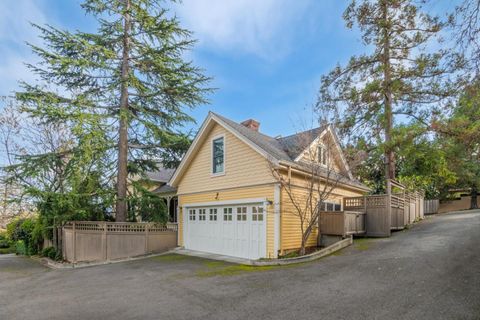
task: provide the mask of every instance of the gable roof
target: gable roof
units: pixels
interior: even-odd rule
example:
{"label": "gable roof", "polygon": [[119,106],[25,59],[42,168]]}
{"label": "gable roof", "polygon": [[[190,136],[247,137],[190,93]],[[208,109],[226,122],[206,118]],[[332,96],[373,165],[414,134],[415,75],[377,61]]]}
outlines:
{"label": "gable roof", "polygon": [[175,171],[175,169],[171,168],[164,168],[163,165],[159,164],[158,166],[158,170],[156,171],[152,171],[146,172],[146,174],[149,180],[156,182],[160,182],[165,183],[169,182]]}
{"label": "gable roof", "polygon": [[289,136],[283,137],[278,138],[278,140],[291,159],[293,160],[297,158],[302,154],[305,149],[306,144],[308,147],[327,127],[327,125],[323,125],[323,126],[309,130],[297,133]]}
{"label": "gable roof", "polygon": [[[200,143],[204,138],[204,134],[213,122],[217,123],[222,126],[263,156],[278,162],[293,165],[298,167],[302,167],[301,162],[295,160],[305,149],[305,140],[309,145],[315,141],[323,132],[327,130],[333,133],[335,141],[338,143],[338,138],[334,133],[330,125],[326,125],[285,137],[274,138],[251,129],[241,124],[210,111],[207,117],[200,128],[192,144],[175,172],[170,180],[169,184],[174,186],[178,183],[182,173],[191,161],[192,156],[199,147]],[[341,159],[348,174],[342,182],[367,190],[370,188],[355,180],[354,180],[340,148]],[[300,147],[299,139],[302,139],[303,147]]]}

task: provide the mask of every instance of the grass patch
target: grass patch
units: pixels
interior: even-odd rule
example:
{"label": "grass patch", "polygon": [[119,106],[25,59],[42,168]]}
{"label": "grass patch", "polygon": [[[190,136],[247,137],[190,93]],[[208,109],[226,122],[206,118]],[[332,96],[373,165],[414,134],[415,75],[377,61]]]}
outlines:
{"label": "grass patch", "polygon": [[341,249],[336,251],[330,254],[332,256],[340,256],[344,254],[344,253],[343,249],[345,248],[343,248]]}
{"label": "grass patch", "polygon": [[280,256],[279,255],[279,259],[285,259],[299,257],[299,252],[297,251],[294,251],[290,252],[284,255]]}
{"label": "grass patch", "polygon": [[209,261],[204,262],[204,266],[206,266],[208,268],[219,268],[228,266],[231,265],[223,261],[207,260]]}
{"label": "grass patch", "polygon": [[358,250],[367,250],[371,247],[370,246],[372,239],[368,238],[359,238],[354,240],[354,248]]}
{"label": "grass patch", "polygon": [[231,276],[245,273],[256,272],[260,272],[274,269],[280,266],[261,266],[239,265],[228,265],[224,263],[221,265],[216,265],[210,264],[209,267],[210,270],[202,270],[197,272],[197,276],[202,277],[227,276]]}
{"label": "grass patch", "polygon": [[11,246],[13,247],[4,248],[0,248],[0,254],[8,254],[15,253],[16,251],[15,247]]}
{"label": "grass patch", "polygon": [[186,256],[187,255],[171,254],[165,254],[167,255],[162,255],[151,258],[153,260],[161,261],[166,262],[171,262],[184,261],[190,259],[194,259],[194,257]]}

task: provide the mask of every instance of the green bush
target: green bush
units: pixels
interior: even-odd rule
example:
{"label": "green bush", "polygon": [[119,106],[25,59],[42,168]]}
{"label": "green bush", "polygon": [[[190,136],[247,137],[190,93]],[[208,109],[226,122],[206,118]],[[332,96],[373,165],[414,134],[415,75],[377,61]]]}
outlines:
{"label": "green bush", "polygon": [[43,240],[43,227],[38,219],[34,218],[20,218],[16,219],[7,225],[7,236],[9,240],[15,242],[16,246],[16,252],[19,254],[28,255],[32,255],[37,254],[40,246]]}
{"label": "green bush", "polygon": [[28,251],[24,241],[22,240],[17,240],[15,244],[15,252],[20,255],[27,255],[27,253]]}
{"label": "green bush", "polygon": [[0,249],[9,248],[11,246],[10,241],[9,241],[5,239],[0,239]]}
{"label": "green bush", "polygon": [[41,254],[43,257],[47,257],[53,260],[55,260],[57,253],[55,248],[53,247],[47,247],[42,250]]}

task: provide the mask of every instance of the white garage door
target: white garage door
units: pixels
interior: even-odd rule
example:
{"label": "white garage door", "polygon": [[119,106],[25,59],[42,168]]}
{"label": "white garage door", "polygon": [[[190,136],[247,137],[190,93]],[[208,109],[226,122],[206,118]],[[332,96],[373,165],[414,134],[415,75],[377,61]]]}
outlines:
{"label": "white garage door", "polygon": [[256,203],[254,204],[242,204],[217,206],[195,207],[186,205],[184,215],[185,226],[184,233],[184,244],[186,249],[213,253],[237,257],[252,259],[257,259],[266,257],[266,209],[263,203]]}

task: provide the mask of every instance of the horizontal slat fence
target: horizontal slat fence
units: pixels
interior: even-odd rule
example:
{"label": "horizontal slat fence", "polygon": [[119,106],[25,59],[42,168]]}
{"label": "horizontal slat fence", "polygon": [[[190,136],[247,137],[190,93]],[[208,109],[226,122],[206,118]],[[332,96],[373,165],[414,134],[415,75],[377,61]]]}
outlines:
{"label": "horizontal slat fence", "polygon": [[177,246],[177,224],[169,223],[165,225],[146,223],[125,223],[81,221],[74,221],[66,224],[62,229],[62,250],[64,260],[74,263],[81,262],[106,261],[121,259],[166,251]]}

